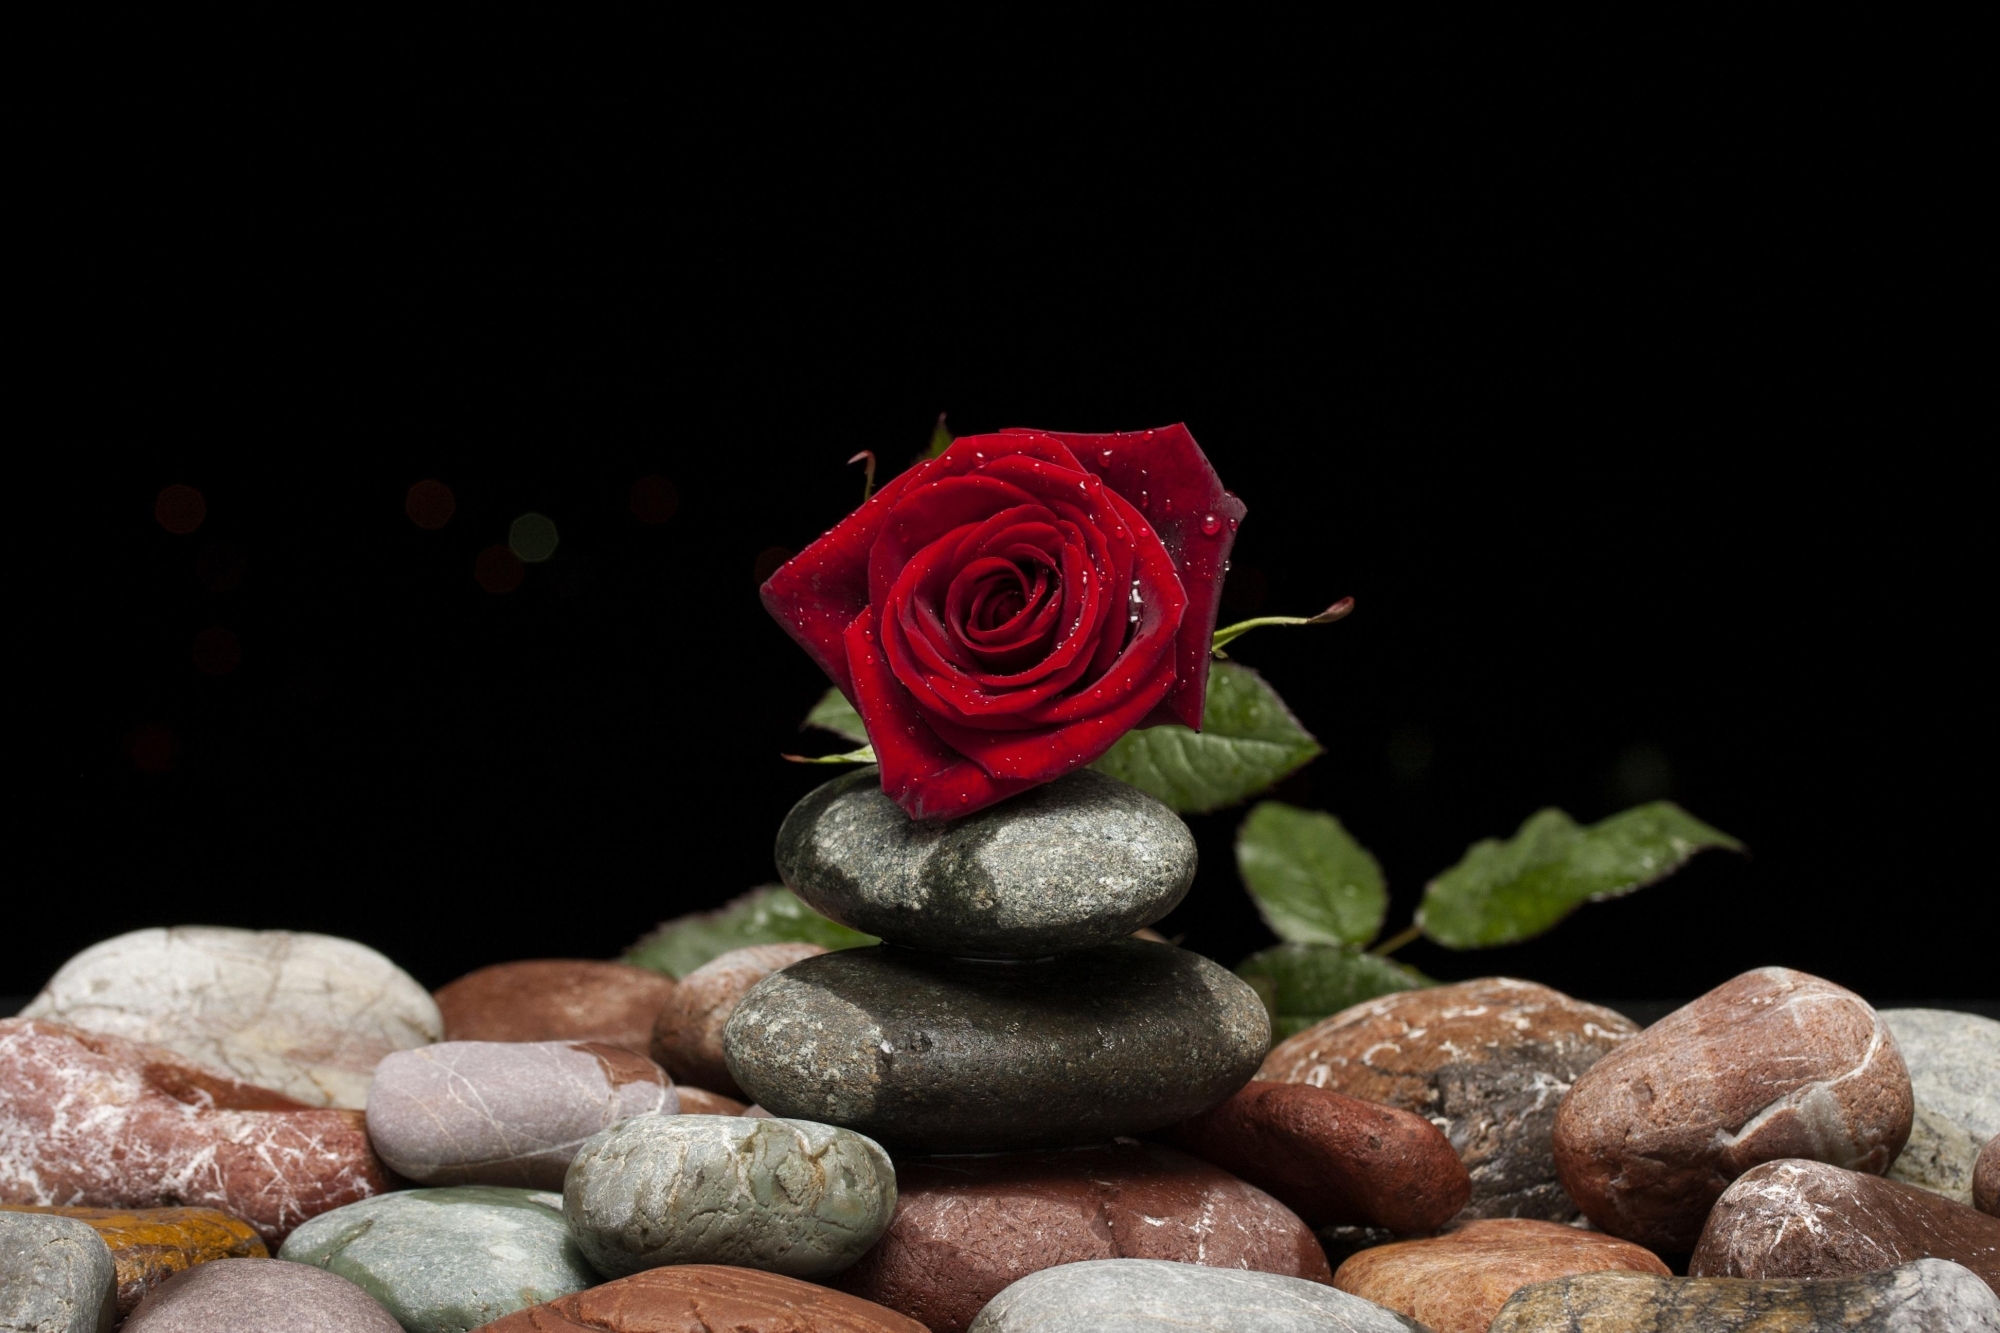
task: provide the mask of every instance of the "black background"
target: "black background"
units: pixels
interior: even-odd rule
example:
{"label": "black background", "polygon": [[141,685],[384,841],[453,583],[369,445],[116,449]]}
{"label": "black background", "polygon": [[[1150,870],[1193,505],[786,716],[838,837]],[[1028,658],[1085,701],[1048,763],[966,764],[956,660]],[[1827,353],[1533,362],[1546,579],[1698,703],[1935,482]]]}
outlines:
{"label": "black background", "polygon": [[[33,275],[51,296],[32,332],[55,409],[36,430],[57,471],[33,559],[21,707],[36,738],[16,837],[35,852],[12,894],[25,913],[0,990],[28,993],[78,947],[136,926],[189,921],[330,931],[378,946],[430,986],[502,958],[612,955],[654,923],[768,882],[778,820],[827,771],[782,763],[779,752],[835,746],[796,728],[825,683],[757,605],[759,555],[803,546],[860,499],[859,448],[906,464],[943,410],[959,435],[1019,425],[1104,431],[1185,421],[1247,506],[1228,610],[1304,613],[1351,593],[1360,609],[1337,627],[1263,631],[1239,644],[1328,750],[1279,795],[1336,812],[1386,865],[1399,929],[1428,877],[1548,803],[1588,820],[1664,795],[1751,844],[1627,900],[1589,907],[1540,942],[1480,955],[1414,945],[1401,956],[1445,979],[1507,971],[1592,996],[1691,996],[1752,965],[1784,962],[1886,997],[1992,995],[1986,840],[1986,659],[1973,645],[1988,596],[1973,531],[1989,506],[1946,405],[1973,364],[1959,333],[1968,269],[1952,175],[1913,150],[1924,107],[1888,119],[1864,81],[1752,101],[1714,70],[1694,67],[1629,88],[1415,83],[1374,93],[1016,90],[999,110],[964,90],[578,96],[519,80],[478,97],[338,84],[247,98],[192,86],[78,126],[38,203]],[[1270,941],[1233,873],[1234,811],[1193,819],[1204,865],[1190,900],[1161,928],[1228,964]],[[482,591],[473,560],[527,510],[557,523],[561,547],[509,594]],[[187,537],[154,522],[154,497],[172,482],[201,489],[208,517]],[[404,516],[411,483],[445,481],[459,508],[437,532]],[[633,517],[631,486],[666,476],[680,507],[661,525]],[[198,634],[234,633],[242,661],[223,676],[196,668]],[[167,772],[133,760],[170,735]]]}

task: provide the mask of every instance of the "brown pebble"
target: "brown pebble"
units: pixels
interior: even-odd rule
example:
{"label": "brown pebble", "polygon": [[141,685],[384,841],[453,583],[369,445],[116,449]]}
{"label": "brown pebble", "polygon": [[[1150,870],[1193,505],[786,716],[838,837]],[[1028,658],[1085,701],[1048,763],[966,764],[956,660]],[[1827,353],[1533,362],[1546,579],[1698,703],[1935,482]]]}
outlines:
{"label": "brown pebble", "polygon": [[1486,978],[1383,996],[1337,1013],[1277,1045],[1267,1056],[1257,1078],[1310,1085],[1413,1112],[1440,1126],[1470,1174],[1472,1192],[1465,1216],[1527,1216],[1566,1221],[1577,1213],[1557,1179],[1549,1139],[1558,1101],[1580,1074],[1639,1030],[1626,1017],[1538,984],[1509,978]]}
{"label": "brown pebble", "polygon": [[1222,1105],[1178,1125],[1165,1135],[1171,1142],[1267,1191],[1314,1227],[1367,1225],[1406,1235],[1433,1233],[1466,1205],[1472,1189],[1468,1173],[1443,1133],[1420,1115],[1304,1084],[1252,1082]]}
{"label": "brown pebble", "polygon": [[475,1333],[698,1333],[702,1330],[733,1333],[927,1333],[922,1325],[881,1305],[799,1279],[733,1266],[690,1264],[652,1269],[509,1315],[478,1328]]}
{"label": "brown pebble", "polygon": [[1888,1027],[1860,997],[1830,982],[1789,969],[1770,967],[1743,974],[1666,1016],[1583,1075],[1561,1104],[1554,1127],[1555,1158],[1562,1182],[1583,1212],[1603,1231],[1669,1252],[1691,1249],[1712,1206],[1733,1179],[1760,1163],[1783,1158],[1809,1158],[1872,1174],[1885,1173],[1910,1135],[1914,1107],[1909,1076]]}
{"label": "brown pebble", "polygon": [[215,1209],[174,1207],[150,1209],[124,1209],[0,1204],[0,1210],[46,1213],[73,1218],[91,1226],[110,1248],[115,1265],[118,1314],[127,1317],[146,1294],[176,1273],[199,1264],[227,1258],[268,1257],[268,1249],[254,1228],[240,1219]]}
{"label": "brown pebble", "polygon": [[1920,1187],[1809,1160],[1782,1160],[1761,1165],[1743,1174],[1717,1200],[1690,1259],[1689,1276],[1754,1278],[1842,1276],[1890,1267],[1928,1256],[1963,1264],[2000,1294],[2000,1221]]}
{"label": "brown pebble", "polygon": [[1986,1214],[2000,1216],[2000,1135],[1988,1141],[1978,1156],[1974,1172],[1973,1191],[1975,1208]]}
{"label": "brown pebble", "polygon": [[209,1073],[167,1049],[33,1019],[0,1019],[0,1202],[119,1208],[213,1207],[249,1222],[273,1249],[296,1227],[313,1216],[392,1188],[392,1178],[369,1144],[361,1111],[304,1107],[272,1091]]}
{"label": "brown pebble", "polygon": [[998,1292],[1021,1277],[1056,1265],[1096,1259],[1143,1258],[1261,1271],[1325,1282],[1332,1276],[1312,1231],[1273,1197],[1206,1162],[1170,1148],[1124,1140],[1107,1147],[992,1155],[900,1159],[897,1164],[898,1204],[887,1234],[853,1267],[831,1280],[834,1286],[900,1311],[938,1333],[960,1333]]}
{"label": "brown pebble", "polygon": [[686,1085],[676,1085],[679,1101],[680,1114],[704,1114],[734,1116],[744,1115],[748,1109],[745,1104],[729,1097],[703,1089]]}
{"label": "brown pebble", "polygon": [[446,985],[433,996],[444,1019],[444,1040],[530,1042],[568,1040],[599,1042],[647,1054],[654,1020],[676,985],[671,976],[621,963],[596,960],[547,959],[510,962],[483,967]]}
{"label": "brown pebble", "polygon": [[1364,1250],[1347,1259],[1333,1277],[1333,1286],[1415,1319],[1439,1333],[1484,1333],[1514,1292],[1532,1284],[1582,1273],[1618,1270],[1667,1276],[1672,1271],[1656,1255],[1638,1245],[1565,1225],[1530,1219],[1484,1219],[1470,1222],[1436,1238],[1400,1242]]}
{"label": "brown pebble", "polygon": [[751,946],[729,951],[685,975],[657,1014],[649,1047],[652,1058],[668,1070],[677,1083],[684,1081],[734,1097],[746,1097],[729,1070],[723,1055],[723,1030],[744,995],[769,975],[806,958],[828,952],[821,946],[805,943],[784,943]]}

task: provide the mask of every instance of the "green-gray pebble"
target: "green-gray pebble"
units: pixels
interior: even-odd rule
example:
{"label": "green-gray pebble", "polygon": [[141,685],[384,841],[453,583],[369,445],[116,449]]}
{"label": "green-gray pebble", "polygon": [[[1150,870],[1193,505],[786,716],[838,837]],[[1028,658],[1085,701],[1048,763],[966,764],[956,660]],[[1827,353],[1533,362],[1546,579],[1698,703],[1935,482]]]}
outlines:
{"label": "green-gray pebble", "polygon": [[1123,941],[1032,963],[975,962],[885,946],[832,953],[804,960],[763,980],[740,1002],[724,1033],[725,1056],[736,1081],[773,1114],[843,1125],[902,1150],[949,1153],[1100,1143],[1169,1125],[1222,1102],[1253,1075],[1269,1047],[1269,1019],[1253,989],[1206,958],[1162,944]]}
{"label": "green-gray pebble", "polygon": [[805,1279],[821,1279],[851,1265],[885,1232],[896,1206],[895,1172],[889,1157],[875,1141],[835,1126],[773,1118],[648,1114],[627,1119],[586,1141],[569,1168],[562,1202],[579,1247],[598,1270],[615,1278],[666,1264],[730,1264]]}
{"label": "green-gray pebble", "polygon": [[49,1214],[0,1211],[0,1329],[52,1333],[110,1333],[116,1313],[114,1260],[106,1242],[93,1228],[78,1219]]}
{"label": "green-gray pebble", "polygon": [[1164,917],[1186,894],[1196,870],[1196,845],[1187,827],[1166,805],[1133,787],[1093,770],[1080,770],[955,821],[914,821],[880,789],[878,771],[872,766],[825,783],[797,803],[780,828],[775,855],[781,876],[800,898],[833,920],[910,947],[974,957],[1031,957],[1108,943]]}
{"label": "green-gray pebble", "polygon": [[475,1186],[401,1191],[377,1196],[316,1216],[294,1231],[281,1248],[278,1258],[321,1267],[356,1284],[382,1304],[409,1333],[462,1333],[521,1309],[558,1298],[601,1283],[569,1235],[557,1195],[525,1189]]}
{"label": "green-gray pebble", "polygon": [[1047,1268],[1015,1281],[993,1298],[973,1321],[966,1333],[1246,1333],[1429,1333],[1425,1326],[1364,1299],[1319,1283],[1282,1275],[1145,1259],[1090,1260]]}

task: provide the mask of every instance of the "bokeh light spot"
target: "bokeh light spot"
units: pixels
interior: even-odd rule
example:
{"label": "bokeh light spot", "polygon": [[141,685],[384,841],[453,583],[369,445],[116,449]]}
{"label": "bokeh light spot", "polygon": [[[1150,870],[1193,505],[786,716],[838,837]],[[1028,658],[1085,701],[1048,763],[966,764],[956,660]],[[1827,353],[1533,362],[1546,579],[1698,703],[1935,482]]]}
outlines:
{"label": "bokeh light spot", "polygon": [[677,511],[679,502],[677,490],[670,480],[661,475],[647,475],[634,482],[628,500],[628,507],[631,513],[641,521],[650,524],[661,524],[670,520]]}
{"label": "bokeh light spot", "polygon": [[508,593],[518,588],[525,574],[525,565],[517,555],[505,545],[495,544],[482,551],[474,561],[474,578],[488,593],[497,594]]}
{"label": "bokeh light spot", "polygon": [[197,530],[205,520],[206,512],[205,498],[197,488],[182,484],[172,484],[162,489],[156,499],[154,511],[156,519],[167,532],[176,535],[188,535]]}
{"label": "bokeh light spot", "polygon": [[793,557],[793,552],[784,547],[772,546],[758,553],[753,564],[753,572],[756,583],[761,584],[765,582],[783,565]]}
{"label": "bokeh light spot", "polygon": [[176,747],[174,735],[168,728],[158,725],[147,725],[139,728],[127,737],[126,746],[127,753],[134,767],[142,772],[155,774],[167,772],[171,767]]}
{"label": "bokeh light spot", "polygon": [[235,633],[220,627],[212,627],[202,631],[195,636],[192,649],[192,659],[197,669],[207,676],[218,677],[233,673],[241,665],[242,653],[240,641]]}
{"label": "bokeh light spot", "polygon": [[559,541],[556,525],[544,515],[531,511],[518,517],[510,524],[507,545],[520,560],[529,563],[539,563],[548,560],[555,552]]}
{"label": "bokeh light spot", "polygon": [[417,527],[426,530],[436,530],[445,526],[455,514],[456,502],[452,490],[445,484],[434,479],[417,481],[409,488],[405,503],[406,514]]}

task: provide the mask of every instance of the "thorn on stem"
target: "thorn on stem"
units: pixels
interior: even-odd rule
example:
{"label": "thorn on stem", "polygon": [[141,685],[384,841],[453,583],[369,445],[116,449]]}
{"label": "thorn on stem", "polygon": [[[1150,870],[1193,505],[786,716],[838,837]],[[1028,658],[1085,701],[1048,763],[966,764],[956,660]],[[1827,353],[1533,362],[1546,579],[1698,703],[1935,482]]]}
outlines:
{"label": "thorn on stem", "polygon": [[848,465],[865,461],[865,477],[863,501],[864,505],[872,495],[876,468],[876,458],[873,451],[864,449],[847,460]]}

